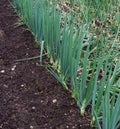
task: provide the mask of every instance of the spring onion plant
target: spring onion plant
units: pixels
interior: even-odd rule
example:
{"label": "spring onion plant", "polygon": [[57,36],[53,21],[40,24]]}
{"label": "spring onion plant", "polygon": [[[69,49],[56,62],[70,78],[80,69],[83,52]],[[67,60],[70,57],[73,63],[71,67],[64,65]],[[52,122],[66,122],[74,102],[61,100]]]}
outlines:
{"label": "spring onion plant", "polygon": [[[106,74],[105,73],[105,78],[104,76],[101,82],[102,85],[101,85],[97,88],[98,92],[99,93],[95,95],[97,96],[94,100],[93,98],[94,104],[91,106],[94,106],[94,108],[92,108],[93,119],[92,119],[93,121],[96,120],[96,125],[97,125],[99,129],[118,129],[120,125],[119,121],[120,119],[120,105],[119,107],[120,103],[120,94],[119,87],[118,89],[113,92],[112,92],[114,88],[116,89],[117,87],[116,88],[113,83],[115,78],[115,77],[117,73],[117,71],[118,65],[116,65],[113,73],[112,74],[112,70],[108,69],[109,71],[108,75]],[[106,79],[106,83],[104,82]],[[107,80],[106,78],[107,76]]]}
{"label": "spring onion plant", "polygon": [[[53,69],[55,69],[51,71],[58,80],[62,81],[66,88],[68,89],[67,84],[67,82],[72,78],[70,77],[77,74],[77,72],[78,68],[80,59],[80,55],[83,43],[83,42],[85,35],[86,31],[85,33],[86,26],[80,26],[78,30],[74,30],[74,25],[71,25],[70,21],[68,24],[64,23],[63,32],[62,30],[61,38],[60,42],[58,42],[59,47],[58,48],[58,57],[56,65]],[[56,71],[57,69],[57,74],[53,71]]]}
{"label": "spring onion plant", "polygon": [[[91,105],[91,123],[92,127],[95,124],[98,129],[118,129],[120,126],[119,122],[120,120],[120,63],[118,63],[120,53],[119,52],[119,27],[116,26],[119,24],[118,11],[113,18],[112,24],[116,19],[115,26],[110,27],[112,29],[104,28],[110,34],[116,35],[114,40],[109,35],[108,37],[101,32],[102,27],[96,27],[99,32],[100,29],[100,34],[96,35],[96,30],[94,31],[92,30],[90,25],[91,21],[99,18],[102,23],[100,24],[107,22],[108,15],[110,15],[111,10],[113,10],[112,15],[114,12],[113,6],[117,5],[118,0],[91,0],[93,1],[85,0],[70,0],[66,2],[70,2],[73,14],[71,13],[66,13],[56,9],[59,3],[57,0],[12,0],[17,12],[21,19],[28,27],[34,36],[37,43],[41,46],[40,51],[40,60],[42,63],[43,49],[46,53],[50,60],[49,69],[54,76],[65,88],[71,92],[72,97],[76,100],[78,105],[80,109],[80,113],[84,116],[86,107]],[[63,0],[60,3],[61,5],[67,1]],[[77,12],[74,12],[74,9],[77,9]],[[79,17],[80,21],[77,21]],[[77,16],[74,15],[77,14]]]}

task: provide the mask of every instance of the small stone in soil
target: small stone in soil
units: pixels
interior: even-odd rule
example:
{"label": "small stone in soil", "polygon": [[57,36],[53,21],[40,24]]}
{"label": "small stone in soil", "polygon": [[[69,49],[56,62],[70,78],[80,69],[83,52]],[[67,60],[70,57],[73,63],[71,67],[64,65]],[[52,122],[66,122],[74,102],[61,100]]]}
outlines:
{"label": "small stone in soil", "polygon": [[33,129],[35,127],[31,126],[30,125],[30,129]]}
{"label": "small stone in soil", "polygon": [[41,100],[41,104],[42,103],[45,101]]}
{"label": "small stone in soil", "polygon": [[75,129],[75,126],[72,126],[72,129]]}
{"label": "small stone in soil", "polygon": [[4,88],[8,88],[8,85],[4,84],[3,86]]}
{"label": "small stone in soil", "polygon": [[16,66],[15,64],[11,69],[13,72],[15,70]]}
{"label": "small stone in soil", "polygon": [[24,87],[23,83],[21,86],[22,87]]}
{"label": "small stone in soil", "polygon": [[37,108],[34,106],[32,106],[32,110],[35,110]]}
{"label": "small stone in soil", "polygon": [[65,117],[67,114],[68,113],[64,113]]}
{"label": "small stone in soil", "polygon": [[39,92],[35,93],[37,92],[33,93],[36,95],[39,95]]}
{"label": "small stone in soil", "polygon": [[3,73],[5,73],[5,70],[1,70],[0,72]]}
{"label": "small stone in soil", "polygon": [[52,102],[55,103],[57,102],[57,99],[53,99]]}

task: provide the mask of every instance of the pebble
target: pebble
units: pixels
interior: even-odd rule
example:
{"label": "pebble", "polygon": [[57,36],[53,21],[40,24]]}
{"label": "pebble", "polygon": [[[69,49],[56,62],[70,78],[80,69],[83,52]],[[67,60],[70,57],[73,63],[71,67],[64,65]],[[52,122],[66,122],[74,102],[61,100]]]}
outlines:
{"label": "pebble", "polygon": [[21,86],[22,87],[24,87],[23,83]]}
{"label": "pebble", "polygon": [[37,92],[35,92],[34,95],[39,95],[39,93]]}
{"label": "pebble", "polygon": [[4,84],[3,86],[4,88],[8,88],[8,85]]}
{"label": "pebble", "polygon": [[65,117],[67,114],[68,113],[64,113]]}
{"label": "pebble", "polygon": [[41,100],[40,102],[43,103],[45,101]]}
{"label": "pebble", "polygon": [[55,103],[57,102],[57,99],[53,99],[52,102]]}
{"label": "pebble", "polygon": [[3,73],[5,73],[5,70],[1,70],[0,72]]}
{"label": "pebble", "polygon": [[35,128],[31,125],[30,128],[31,129]]}
{"label": "pebble", "polygon": [[72,125],[72,129],[75,129],[77,127],[73,126]]}
{"label": "pebble", "polygon": [[35,110],[37,108],[34,106],[32,106],[32,110]]}
{"label": "pebble", "polygon": [[16,66],[15,64],[11,69],[13,72],[15,70]]}

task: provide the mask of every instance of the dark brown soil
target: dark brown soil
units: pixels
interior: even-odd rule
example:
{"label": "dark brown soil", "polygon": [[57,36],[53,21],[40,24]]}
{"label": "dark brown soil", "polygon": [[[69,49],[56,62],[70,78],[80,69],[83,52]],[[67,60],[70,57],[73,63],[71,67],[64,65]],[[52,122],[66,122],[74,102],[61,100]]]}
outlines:
{"label": "dark brown soil", "polygon": [[10,4],[7,0],[0,0],[0,129],[90,129],[89,125],[90,121],[89,115],[82,117],[79,113],[79,109],[75,101],[71,97],[70,93],[64,90],[62,86],[56,81],[44,67],[38,65],[39,63],[39,59],[19,62],[15,61],[22,58],[26,58],[40,55],[39,54],[39,47],[35,44],[34,39],[30,32],[23,26],[15,27],[16,23],[18,23],[18,18],[12,8]]}

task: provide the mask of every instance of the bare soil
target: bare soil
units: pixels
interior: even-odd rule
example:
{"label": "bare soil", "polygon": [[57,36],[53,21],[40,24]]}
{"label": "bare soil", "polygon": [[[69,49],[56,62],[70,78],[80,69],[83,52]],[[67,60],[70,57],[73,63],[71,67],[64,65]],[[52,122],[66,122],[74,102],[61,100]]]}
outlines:
{"label": "bare soil", "polygon": [[[80,116],[79,109],[76,103],[69,93],[57,82],[55,78],[51,76],[47,69],[43,66],[39,66],[39,59],[31,60],[27,61],[17,62],[18,59],[31,57],[39,55],[39,48],[36,44],[32,35],[25,26],[16,27],[17,22],[18,24],[19,19],[17,15],[14,11],[8,0],[0,0],[0,129],[91,129],[89,125],[90,121],[90,116],[87,112],[85,116]],[[47,58],[43,59],[47,61]]]}

